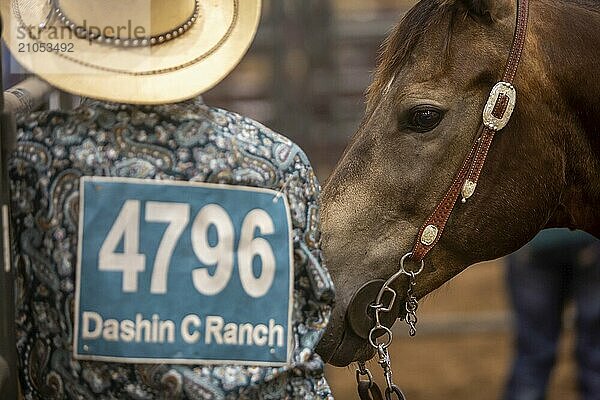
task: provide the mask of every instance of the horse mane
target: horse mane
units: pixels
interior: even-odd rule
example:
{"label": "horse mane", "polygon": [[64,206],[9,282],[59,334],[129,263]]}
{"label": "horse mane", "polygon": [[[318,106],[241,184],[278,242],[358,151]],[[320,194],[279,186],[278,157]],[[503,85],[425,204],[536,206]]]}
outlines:
{"label": "horse mane", "polygon": [[[367,104],[372,104],[372,100],[385,91],[390,82],[409,59],[413,51],[421,42],[424,35],[433,27],[441,29],[440,25],[447,14],[451,13],[450,17],[447,22],[447,33],[445,37],[444,52],[444,60],[448,59],[453,28],[459,14],[465,16],[469,14],[465,8],[457,7],[458,0],[421,0],[406,13],[400,22],[395,26],[382,43],[377,59],[377,66],[374,72],[373,81],[366,92]],[[570,4],[580,7],[592,12],[600,12],[600,0],[558,0],[557,3]]]}
{"label": "horse mane", "polygon": [[[377,67],[374,73],[373,82],[367,90],[367,99],[369,100],[383,91],[400,68],[405,64],[416,47],[420,44],[423,37],[431,27],[438,26],[450,9],[456,14],[457,8],[451,6],[456,2],[445,0],[421,0],[405,14],[400,23],[395,26],[382,43],[377,60]],[[445,43],[445,52],[449,52],[449,45],[453,26],[454,16],[451,16],[447,27],[448,31]]]}

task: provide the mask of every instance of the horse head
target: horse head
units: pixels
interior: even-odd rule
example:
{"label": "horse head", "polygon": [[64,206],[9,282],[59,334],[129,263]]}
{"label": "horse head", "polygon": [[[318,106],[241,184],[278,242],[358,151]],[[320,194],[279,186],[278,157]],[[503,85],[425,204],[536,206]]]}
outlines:
{"label": "horse head", "polygon": [[[354,294],[369,280],[386,279],[397,271],[400,258],[411,250],[420,227],[447,192],[475,140],[482,121],[482,111],[494,84],[501,80],[515,29],[517,6],[515,0],[421,0],[386,38],[368,95],[364,118],[324,188],[322,200],[322,242],[327,264],[336,286],[337,297],[333,317],[318,350],[325,360],[339,367],[374,355],[366,339],[349,326],[347,309]],[[593,206],[600,205],[600,184],[598,177],[600,149],[597,128],[600,124],[600,55],[584,49],[598,47],[599,9],[586,1],[531,0],[528,34],[515,83],[517,94],[516,108],[507,126],[496,134],[474,195],[464,204],[456,203],[440,240],[425,259],[424,270],[417,276],[414,292],[420,299],[475,262],[497,258],[518,249],[544,227],[565,226],[600,234],[600,216]],[[394,282],[400,304],[409,280],[405,277]],[[361,299],[366,309],[372,299]]]}

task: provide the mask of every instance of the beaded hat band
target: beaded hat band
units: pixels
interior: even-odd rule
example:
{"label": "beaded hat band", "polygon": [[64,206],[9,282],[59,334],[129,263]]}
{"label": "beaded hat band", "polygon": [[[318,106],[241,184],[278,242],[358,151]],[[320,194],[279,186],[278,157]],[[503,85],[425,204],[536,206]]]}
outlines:
{"label": "beaded hat band", "polygon": [[164,43],[174,39],[186,33],[196,21],[199,17],[200,11],[200,7],[199,0],[195,0],[192,12],[186,21],[169,31],[156,35],[138,38],[122,38],[118,36],[109,36],[91,31],[84,26],[78,24],[70,19],[60,7],[59,0],[53,0],[51,13],[48,18],[56,17],[65,26],[75,33],[78,38],[92,40],[102,44],[126,47],[140,47],[151,46]]}
{"label": "beaded hat band", "polygon": [[[7,0],[0,2],[0,13],[4,16],[5,30],[4,39],[19,64],[60,89],[77,95],[115,102],[138,104],[159,104],[177,102],[197,96],[216,85],[238,64],[253,40],[260,18],[261,0],[102,0]],[[141,33],[127,31],[123,34],[113,29],[131,21]],[[143,30],[150,26],[154,31]]]}

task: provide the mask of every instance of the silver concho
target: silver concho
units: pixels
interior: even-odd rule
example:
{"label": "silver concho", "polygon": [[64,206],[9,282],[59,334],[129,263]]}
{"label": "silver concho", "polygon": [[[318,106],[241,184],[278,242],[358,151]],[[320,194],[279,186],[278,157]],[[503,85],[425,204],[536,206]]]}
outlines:
{"label": "silver concho", "polygon": [[422,244],[428,246],[434,243],[438,235],[439,230],[438,229],[435,225],[427,225],[424,230],[421,236],[420,240]]}
{"label": "silver concho", "polygon": [[464,184],[461,191],[462,197],[462,202],[465,203],[467,199],[468,199],[474,194],[476,187],[476,183],[468,179],[464,182]]}
{"label": "silver concho", "polygon": [[[510,119],[515,107],[516,101],[516,91],[513,85],[509,83],[501,81],[494,86],[491,92],[483,112],[483,124],[491,130],[498,131],[504,128]],[[498,99],[501,94],[505,95],[508,99],[508,103],[505,111],[502,117],[498,118],[493,115],[493,111]]]}

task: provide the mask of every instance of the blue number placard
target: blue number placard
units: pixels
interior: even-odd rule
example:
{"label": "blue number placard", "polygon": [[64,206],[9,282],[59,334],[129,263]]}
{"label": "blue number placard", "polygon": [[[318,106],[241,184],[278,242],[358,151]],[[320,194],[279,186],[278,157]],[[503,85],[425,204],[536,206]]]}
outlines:
{"label": "blue number placard", "polygon": [[293,281],[293,253],[290,212],[286,197],[273,190],[252,187],[186,182],[100,177],[82,177],[80,183],[80,209],[73,352],[75,359],[130,363],[233,364],[279,366],[289,364],[291,353],[291,317]]}

